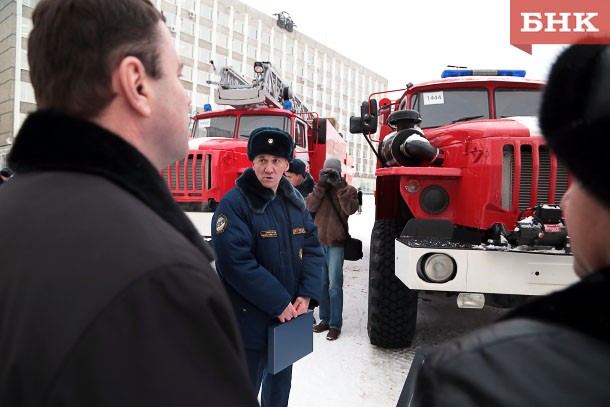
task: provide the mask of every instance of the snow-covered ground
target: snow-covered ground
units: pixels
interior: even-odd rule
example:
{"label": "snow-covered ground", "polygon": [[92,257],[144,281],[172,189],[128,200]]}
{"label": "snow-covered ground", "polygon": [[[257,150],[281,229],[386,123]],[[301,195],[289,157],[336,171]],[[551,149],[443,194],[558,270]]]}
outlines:
{"label": "snow-covered ground", "polygon": [[[415,352],[418,347],[434,346],[496,318],[500,311],[486,307],[482,310],[458,310],[453,299],[435,296],[420,295],[416,336],[412,348],[393,350],[379,348],[370,344],[367,333],[368,266],[370,236],[374,221],[374,198],[370,195],[363,195],[363,214],[353,214],[349,219],[350,235],[363,240],[364,258],[356,262],[345,261],[344,270],[344,323],[341,335],[337,341],[326,341],[326,333],[314,334],[314,352],[297,362],[293,368],[292,388],[289,406],[294,407],[319,407],[332,406],[371,407],[396,406],[401,391]],[[318,320],[317,309],[315,315]]]}

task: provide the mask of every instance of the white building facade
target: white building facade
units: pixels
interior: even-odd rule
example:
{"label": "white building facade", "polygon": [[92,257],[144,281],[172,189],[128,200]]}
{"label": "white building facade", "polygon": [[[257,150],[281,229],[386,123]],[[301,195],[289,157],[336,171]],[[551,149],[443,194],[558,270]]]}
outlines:
{"label": "white building facade", "polygon": [[[293,91],[310,110],[318,113],[320,117],[334,118],[338,130],[347,141],[349,154],[353,157],[353,185],[367,191],[373,191],[376,159],[362,135],[349,134],[349,117],[360,114],[360,104],[372,92],[387,88],[387,79],[296,30],[291,32],[278,26],[276,17],[267,15],[236,0],[152,0],[164,15],[175,40],[176,47],[184,65],[182,83],[191,95],[193,111],[202,111],[205,104],[214,105],[214,86],[207,82],[218,80],[211,63],[217,68],[229,66],[249,79],[254,76],[253,67],[255,61],[270,61],[285,82],[292,84]],[[29,69],[27,61],[27,39],[32,26],[31,13],[39,0],[5,0],[0,3],[0,114],[0,168],[5,165],[6,156],[14,137],[27,114],[36,108],[33,89],[29,81]]]}

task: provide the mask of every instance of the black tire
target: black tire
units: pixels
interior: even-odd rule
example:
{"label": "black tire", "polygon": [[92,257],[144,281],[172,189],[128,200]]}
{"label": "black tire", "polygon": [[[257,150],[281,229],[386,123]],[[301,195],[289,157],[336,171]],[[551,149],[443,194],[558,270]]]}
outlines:
{"label": "black tire", "polygon": [[394,258],[395,254],[394,241],[403,229],[404,223],[397,220],[379,220],[375,222],[371,237],[369,273],[368,314],[367,330],[371,344],[385,348],[400,348],[410,346],[415,333],[417,310],[417,302],[418,294],[416,290],[409,290],[395,275],[395,264]]}

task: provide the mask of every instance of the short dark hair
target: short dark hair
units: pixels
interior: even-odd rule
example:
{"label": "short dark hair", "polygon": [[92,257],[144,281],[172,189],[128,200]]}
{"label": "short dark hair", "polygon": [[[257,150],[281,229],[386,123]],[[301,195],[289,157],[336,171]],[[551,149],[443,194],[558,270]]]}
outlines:
{"label": "short dark hair", "polygon": [[28,57],[31,79],[39,109],[55,109],[74,116],[89,119],[99,114],[115,97],[111,87],[112,72],[123,58],[130,55],[139,58],[150,77],[157,78],[161,77],[157,23],[164,20],[160,12],[147,0],[41,0],[32,14],[33,26],[28,43]]}

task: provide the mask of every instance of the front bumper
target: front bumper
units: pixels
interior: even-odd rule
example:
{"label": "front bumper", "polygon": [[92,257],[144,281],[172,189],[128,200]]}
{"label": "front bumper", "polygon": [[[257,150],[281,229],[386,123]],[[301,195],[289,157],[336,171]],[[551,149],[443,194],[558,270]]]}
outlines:
{"label": "front bumper", "polygon": [[[507,294],[530,295],[543,295],[563,288],[579,280],[573,269],[573,257],[557,250],[531,251],[510,250],[503,248],[442,243],[435,245],[428,239],[423,243],[415,239],[395,239],[395,274],[409,289],[436,291]],[[444,253],[454,259],[457,269],[455,277],[446,283],[429,283],[418,275],[419,260],[428,253]]]}

